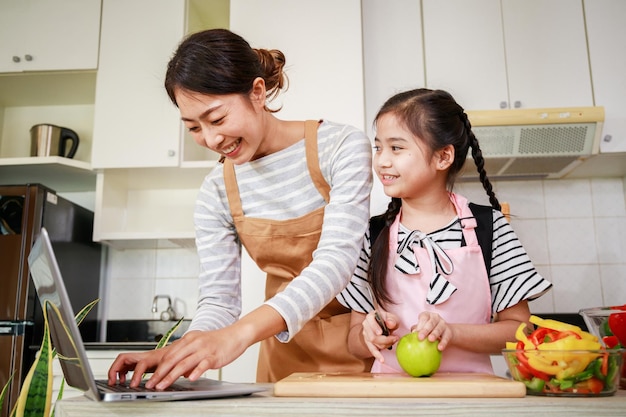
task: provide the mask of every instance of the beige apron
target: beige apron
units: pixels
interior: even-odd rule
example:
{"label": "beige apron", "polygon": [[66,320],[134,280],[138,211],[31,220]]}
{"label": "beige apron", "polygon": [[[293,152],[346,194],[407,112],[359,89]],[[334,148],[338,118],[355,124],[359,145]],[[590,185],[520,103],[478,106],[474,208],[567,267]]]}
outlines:
{"label": "beige apron", "polygon": [[[251,257],[262,270],[267,273],[265,296],[266,300],[283,290],[312,260],[312,253],[316,249],[321,234],[324,212],[324,206],[299,218],[279,221],[267,219],[249,218],[244,217],[235,176],[234,165],[227,159],[224,163],[224,178],[228,200],[239,238]],[[329,372],[358,372],[369,371],[372,362],[359,360],[350,354],[347,349],[347,338],[350,320],[350,312],[334,299],[312,319],[287,343],[282,343],[273,336],[261,342],[257,374],[257,382],[275,382],[295,372],[312,372],[316,371]],[[328,204],[330,187],[323,177],[319,167],[317,147],[317,121],[305,121],[305,143],[307,164],[310,175],[317,189]]]}

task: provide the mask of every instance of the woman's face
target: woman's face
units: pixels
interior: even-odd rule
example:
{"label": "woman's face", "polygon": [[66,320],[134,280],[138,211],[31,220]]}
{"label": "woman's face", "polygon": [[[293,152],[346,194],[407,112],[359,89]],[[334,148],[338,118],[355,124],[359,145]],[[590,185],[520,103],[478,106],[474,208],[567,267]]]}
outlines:
{"label": "woman's face", "polygon": [[383,186],[385,194],[391,197],[406,199],[417,198],[435,184],[439,184],[435,180],[439,174],[433,154],[421,139],[413,135],[397,118],[394,114],[390,113],[381,116],[376,123],[375,152],[373,160],[375,171]]}
{"label": "woman's face", "polygon": [[262,154],[262,146],[264,134],[263,124],[265,91],[264,86],[261,94],[254,88],[250,95],[235,94],[219,95],[209,95],[180,89],[175,92],[176,100],[183,122],[196,143],[230,159],[237,165],[255,159],[257,155]]}

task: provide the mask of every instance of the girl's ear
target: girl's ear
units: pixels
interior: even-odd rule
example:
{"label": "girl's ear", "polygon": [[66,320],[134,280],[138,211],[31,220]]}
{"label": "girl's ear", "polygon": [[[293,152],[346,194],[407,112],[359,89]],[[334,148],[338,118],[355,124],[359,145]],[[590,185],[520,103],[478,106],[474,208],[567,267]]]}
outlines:
{"label": "girl's ear", "polygon": [[453,145],[448,145],[436,152],[437,164],[437,168],[441,170],[445,170],[449,168],[452,164],[454,162],[455,152]]}

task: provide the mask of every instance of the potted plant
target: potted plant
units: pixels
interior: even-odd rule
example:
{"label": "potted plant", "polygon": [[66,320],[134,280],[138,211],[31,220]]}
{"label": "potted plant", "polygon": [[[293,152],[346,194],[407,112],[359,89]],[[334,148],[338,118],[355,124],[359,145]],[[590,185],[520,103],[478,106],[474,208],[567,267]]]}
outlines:
{"label": "potted plant", "polygon": [[[49,330],[48,315],[49,311],[56,315],[59,321],[62,321],[58,308],[47,299],[43,308],[44,321],[44,333],[42,342],[36,358],[23,383],[16,403],[10,414],[11,417],[37,416],[42,417],[54,416],[54,409],[51,410],[52,398],[52,363],[57,354],[52,347]],[[82,308],[75,318],[78,326],[91,310],[100,300],[96,299]],[[174,331],[178,328],[183,319],[182,317],[164,336],[157,344],[156,350],[166,345]],[[12,375],[0,393],[0,408],[1,408],[12,380]],[[62,398],[65,381],[63,378],[57,400]],[[72,360],[72,358],[59,358],[63,360]]]}

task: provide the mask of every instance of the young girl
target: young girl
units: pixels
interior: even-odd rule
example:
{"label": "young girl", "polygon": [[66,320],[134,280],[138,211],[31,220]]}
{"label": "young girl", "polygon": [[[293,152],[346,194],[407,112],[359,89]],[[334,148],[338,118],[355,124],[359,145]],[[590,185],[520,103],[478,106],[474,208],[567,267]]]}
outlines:
{"label": "young girl", "polygon": [[[500,206],[484,170],[484,160],[467,116],[449,93],[439,90],[417,89],[395,95],[384,104],[374,121],[376,127],[374,169],[391,201],[384,215],[384,227],[372,244],[368,232],[357,268],[350,284],[338,297],[341,303],[352,309],[351,326],[348,338],[349,350],[359,358],[376,358],[371,372],[403,373],[396,359],[394,346],[401,336],[411,331],[418,332],[419,339],[439,340],[439,349],[443,351],[440,372],[478,372],[493,373],[489,354],[500,352],[507,340],[512,340],[520,323],[529,320],[528,300],[539,297],[552,286],[538,274],[512,229],[500,211]],[[493,231],[490,274],[488,274],[476,234],[476,220],[465,198],[450,191],[465,162],[469,147],[493,209]],[[374,306],[392,333],[386,336],[374,317]]]}

